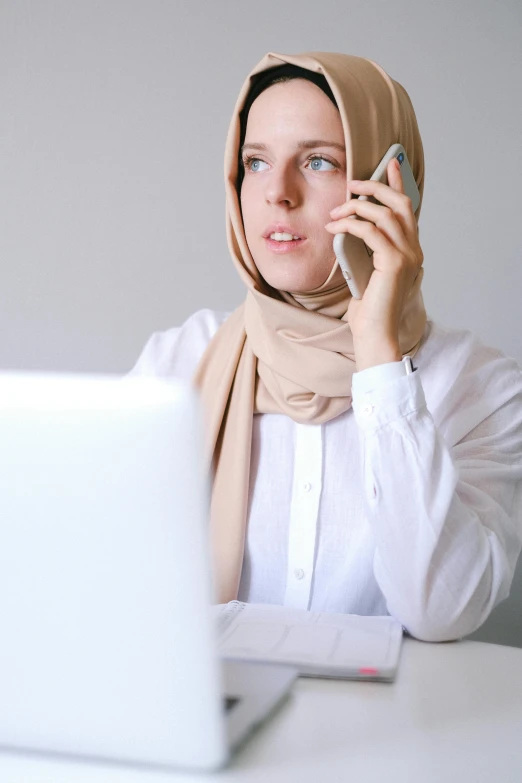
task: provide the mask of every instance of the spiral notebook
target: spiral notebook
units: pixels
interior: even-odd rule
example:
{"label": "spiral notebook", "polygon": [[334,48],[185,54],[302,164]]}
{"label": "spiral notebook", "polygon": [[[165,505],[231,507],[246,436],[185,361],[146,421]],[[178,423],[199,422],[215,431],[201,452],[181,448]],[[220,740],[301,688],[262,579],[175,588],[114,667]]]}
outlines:
{"label": "spiral notebook", "polygon": [[297,668],[300,676],[382,681],[394,681],[399,662],[403,633],[402,625],[391,616],[366,616],[326,613],[287,608],[282,606],[233,602],[214,606],[218,632],[218,651],[221,657],[228,659],[269,663],[287,664]]}

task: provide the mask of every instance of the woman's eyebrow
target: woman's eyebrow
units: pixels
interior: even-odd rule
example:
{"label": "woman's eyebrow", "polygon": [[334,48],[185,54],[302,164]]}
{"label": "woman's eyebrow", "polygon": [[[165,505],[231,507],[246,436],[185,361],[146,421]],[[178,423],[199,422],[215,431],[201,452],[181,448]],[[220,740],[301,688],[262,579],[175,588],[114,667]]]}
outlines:
{"label": "woman's eyebrow", "polygon": [[[297,149],[308,149],[318,147],[331,147],[339,150],[343,152],[346,152],[345,146],[339,143],[329,140],[314,139],[310,140],[304,140],[297,143]],[[255,143],[245,143],[241,149],[241,155],[247,149],[264,150],[268,149],[267,145],[260,143]]]}

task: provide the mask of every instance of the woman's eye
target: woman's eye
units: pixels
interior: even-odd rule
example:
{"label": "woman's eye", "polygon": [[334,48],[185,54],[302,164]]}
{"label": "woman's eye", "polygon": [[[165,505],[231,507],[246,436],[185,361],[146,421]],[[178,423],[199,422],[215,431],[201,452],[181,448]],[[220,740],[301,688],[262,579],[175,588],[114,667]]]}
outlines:
{"label": "woman's eye", "polygon": [[[325,158],[321,156],[313,156],[309,159],[310,163],[314,163],[317,161],[329,164],[332,168],[336,168],[336,167],[332,162]],[[317,168],[313,166],[312,165],[312,170],[315,171],[320,171],[325,170],[322,168]]]}
{"label": "woman's eye", "polygon": [[[312,171],[322,171],[335,169],[337,166],[326,158],[320,155],[310,156],[307,163],[312,164],[310,167]],[[260,171],[259,165],[254,169],[254,164],[262,164],[266,162],[256,157],[246,157],[243,162],[245,169],[254,172]],[[321,164],[327,163],[332,169],[325,169],[322,165],[320,168],[314,164],[317,162]]]}
{"label": "woman's eye", "polygon": [[258,170],[259,172],[259,168],[254,168],[253,169],[252,164],[259,163],[257,164],[264,163],[264,161],[254,157],[247,157],[243,160],[243,164],[246,170],[257,172]]}

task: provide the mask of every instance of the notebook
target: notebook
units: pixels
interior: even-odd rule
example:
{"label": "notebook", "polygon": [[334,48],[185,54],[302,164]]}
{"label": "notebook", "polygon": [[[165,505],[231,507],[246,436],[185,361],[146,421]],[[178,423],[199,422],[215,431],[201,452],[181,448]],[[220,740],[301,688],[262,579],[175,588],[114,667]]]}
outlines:
{"label": "notebook", "polygon": [[224,659],[285,664],[296,667],[300,676],[381,681],[392,682],[397,672],[403,636],[402,624],[390,616],[366,616],[326,613],[289,608],[281,606],[232,601],[214,607],[218,633],[218,652]]}

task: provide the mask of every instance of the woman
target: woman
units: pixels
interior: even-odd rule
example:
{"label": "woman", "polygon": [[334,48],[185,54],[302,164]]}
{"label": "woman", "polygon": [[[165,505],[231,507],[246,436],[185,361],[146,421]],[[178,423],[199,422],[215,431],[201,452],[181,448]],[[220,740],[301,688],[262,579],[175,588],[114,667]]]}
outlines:
{"label": "woman", "polygon": [[[133,372],[192,378],[201,392],[207,418],[213,469],[211,524],[218,601],[235,599],[336,612],[394,615],[414,637],[436,641],[457,638],[476,629],[509,590],[522,539],[522,373],[515,361],[484,345],[469,332],[444,329],[427,318],[421,294],[423,254],[411,202],[404,194],[399,166],[388,164],[388,185],[367,181],[391,143],[404,145],[423,201],[424,155],[414,112],[406,91],[371,60],[342,54],[316,52],[302,55],[267,54],[244,82],[233,115],[226,144],[227,234],[231,256],[247,289],[246,301],[232,314],[201,310],[179,328],[152,335]],[[361,301],[352,299],[335,261],[332,243],[336,232],[351,232],[372,248],[375,271]],[[352,194],[374,196],[381,204],[351,198]],[[401,359],[414,356],[415,372]]]}

